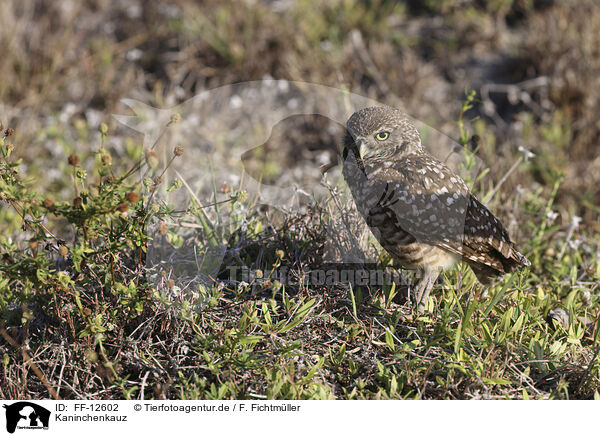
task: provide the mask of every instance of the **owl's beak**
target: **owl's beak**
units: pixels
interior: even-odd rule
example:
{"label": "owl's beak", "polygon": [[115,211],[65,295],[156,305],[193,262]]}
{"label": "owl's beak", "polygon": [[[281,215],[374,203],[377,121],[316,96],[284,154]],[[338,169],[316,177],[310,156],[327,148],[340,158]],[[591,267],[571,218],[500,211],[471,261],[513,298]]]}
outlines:
{"label": "owl's beak", "polygon": [[359,142],[359,154],[361,159],[363,159],[367,152],[367,148],[366,143],[364,140]]}

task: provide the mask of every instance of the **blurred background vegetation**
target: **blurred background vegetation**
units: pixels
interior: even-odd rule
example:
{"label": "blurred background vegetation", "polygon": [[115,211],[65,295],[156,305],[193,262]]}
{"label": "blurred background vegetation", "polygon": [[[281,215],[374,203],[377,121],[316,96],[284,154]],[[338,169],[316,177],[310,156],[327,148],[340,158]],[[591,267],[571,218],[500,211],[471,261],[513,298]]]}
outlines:
{"label": "blurred background vegetation", "polygon": [[16,129],[20,139],[29,145],[16,151],[28,164],[33,156],[59,157],[70,152],[60,145],[60,138],[78,137],[85,126],[94,130],[101,121],[116,126],[110,114],[122,112],[119,102],[122,97],[135,97],[159,106],[181,102],[206,89],[232,83],[270,77],[343,87],[389,104],[401,104],[408,113],[453,137],[458,137],[455,123],[466,88],[477,90],[480,103],[467,116],[482,143],[482,157],[492,164],[492,176],[504,173],[510,163],[506,157],[521,144],[538,155],[526,174],[509,179],[505,192],[510,193],[517,184],[550,187],[558,172],[566,175],[559,191],[560,219],[568,223],[572,214],[584,217],[586,224],[598,226],[600,188],[599,125],[600,97],[600,13],[594,0],[575,2],[545,0],[435,1],[334,0],[330,1],[284,0],[262,1],[158,1],[149,3],[135,0],[29,1],[5,0],[0,11],[0,47],[3,57],[0,67],[0,111],[3,123]]}

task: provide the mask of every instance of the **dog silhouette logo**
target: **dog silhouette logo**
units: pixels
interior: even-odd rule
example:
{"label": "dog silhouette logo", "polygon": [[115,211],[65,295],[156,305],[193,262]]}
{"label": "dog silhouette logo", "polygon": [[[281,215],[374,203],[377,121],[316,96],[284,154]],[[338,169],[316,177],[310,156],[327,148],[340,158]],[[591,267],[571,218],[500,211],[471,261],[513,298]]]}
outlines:
{"label": "dog silhouette logo", "polygon": [[22,429],[48,429],[51,412],[43,407],[30,402],[22,401],[24,402],[17,402],[10,405],[4,405],[6,417],[6,428],[9,433],[14,433],[17,428]]}

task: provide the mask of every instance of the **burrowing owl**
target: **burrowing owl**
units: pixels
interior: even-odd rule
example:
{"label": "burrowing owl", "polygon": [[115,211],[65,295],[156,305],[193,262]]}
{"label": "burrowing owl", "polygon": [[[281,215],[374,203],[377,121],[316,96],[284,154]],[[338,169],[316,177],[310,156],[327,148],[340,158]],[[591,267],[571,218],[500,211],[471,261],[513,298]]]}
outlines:
{"label": "burrowing owl", "polygon": [[493,278],[530,263],[515,247],[499,220],[473,196],[462,179],[424,150],[417,130],[408,118],[398,110],[388,107],[370,107],[354,113],[348,121],[343,153],[344,163],[343,174],[351,190],[357,207],[383,248],[404,268],[424,270],[423,277],[412,293],[418,313],[422,313],[433,285],[442,270],[461,260],[467,262],[481,283],[488,283]]}

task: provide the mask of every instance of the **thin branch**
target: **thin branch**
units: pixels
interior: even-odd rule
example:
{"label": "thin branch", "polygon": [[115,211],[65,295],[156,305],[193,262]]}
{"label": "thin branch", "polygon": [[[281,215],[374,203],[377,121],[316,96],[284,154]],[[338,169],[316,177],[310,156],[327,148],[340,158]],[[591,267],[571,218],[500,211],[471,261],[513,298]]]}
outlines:
{"label": "thin branch", "polygon": [[56,400],[63,400],[49,382],[43,373],[30,357],[22,346],[17,343],[7,332],[4,327],[4,323],[0,323],[0,335],[12,346],[16,349],[20,350],[23,358],[24,362],[29,364],[32,369],[37,376],[42,382],[49,392],[52,397]]}

